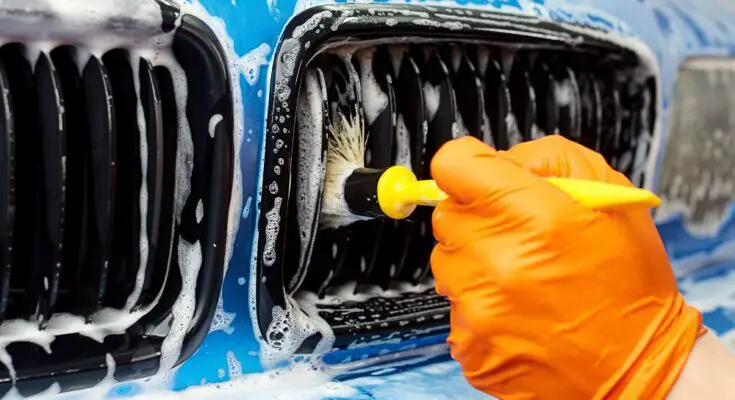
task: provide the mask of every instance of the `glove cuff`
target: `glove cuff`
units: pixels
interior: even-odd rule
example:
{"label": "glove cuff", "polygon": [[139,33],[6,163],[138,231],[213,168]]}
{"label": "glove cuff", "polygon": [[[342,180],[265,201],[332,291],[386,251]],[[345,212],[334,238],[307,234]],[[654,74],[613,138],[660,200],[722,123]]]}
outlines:
{"label": "glove cuff", "polygon": [[663,307],[662,311],[642,337],[636,349],[627,360],[617,379],[611,379],[612,385],[597,393],[596,399],[664,399],[673,387],[685,366],[696,340],[708,331],[703,326],[701,312],[687,304],[681,294],[677,292],[668,307]]}

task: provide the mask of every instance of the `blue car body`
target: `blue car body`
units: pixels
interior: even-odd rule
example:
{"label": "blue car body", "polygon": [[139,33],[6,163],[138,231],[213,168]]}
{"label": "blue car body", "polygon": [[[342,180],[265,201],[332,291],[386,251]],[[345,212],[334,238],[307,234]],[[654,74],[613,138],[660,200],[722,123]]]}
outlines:
{"label": "blue car body", "polygon": [[[261,162],[270,59],[286,24],[293,15],[311,6],[330,4],[349,4],[349,1],[326,1],[296,2],[292,0],[253,1],[201,0],[201,6],[211,15],[222,20],[238,54],[244,56],[258,50],[265,56],[254,81],[249,82],[242,76],[240,80],[244,109],[244,130],[247,134],[240,150],[240,168],[243,178],[243,211],[222,293],[222,325],[208,335],[201,347],[180,369],[176,376],[175,390],[202,383],[227,381],[228,376],[219,376],[218,371],[228,371],[227,354],[231,352],[238,359],[244,374],[263,372],[259,357],[259,344],[254,335],[248,304],[253,301],[248,288],[256,223]],[[501,12],[530,14],[564,24],[579,24],[640,41],[654,53],[659,63],[661,92],[659,141],[664,149],[676,77],[682,63],[693,57],[727,57],[735,54],[735,9],[724,1],[658,0],[588,1],[570,0],[491,0],[377,1],[373,3],[436,5],[461,8],[469,7]],[[678,215],[660,223],[665,242],[675,247],[691,243],[690,254],[675,254],[682,257],[711,250],[731,239],[726,227],[735,221],[723,220],[723,230],[714,237],[699,239],[686,233],[683,215]],[[651,184],[654,188],[663,163],[663,151],[654,162],[655,177]],[[715,329],[721,330],[730,328],[715,323]],[[431,342],[442,342],[442,336]]]}
{"label": "blue car body", "polygon": [[[258,240],[258,220],[264,211],[260,207],[268,102],[271,86],[273,59],[287,24],[295,16],[314,7],[329,5],[348,6],[354,2],[346,0],[199,0],[185,6],[194,11],[224,39],[232,41],[224,46],[231,52],[230,68],[239,85],[242,113],[234,117],[241,119],[242,141],[236,144],[239,164],[235,165],[242,177],[242,189],[233,203],[239,218],[218,306],[211,329],[197,351],[176,369],[172,390],[180,391],[199,385],[224,382],[242,375],[262,373],[264,369],[261,360],[261,345],[255,332],[252,310],[255,300],[251,288],[256,244]],[[511,15],[521,14],[563,25],[577,25],[643,49],[652,55],[658,69],[657,126],[645,186],[657,190],[665,170],[665,159],[677,77],[686,61],[697,58],[725,59],[735,56],[735,6],[726,0],[375,0],[358,2],[380,5],[403,5],[436,6],[487,11]],[[675,265],[680,260],[696,260],[698,267],[682,276],[684,290],[695,281],[727,274],[728,257],[719,257],[716,263],[705,269],[698,268],[711,263],[711,255],[735,240],[735,217],[725,211],[716,229],[706,235],[694,235],[688,228],[685,212],[659,216],[658,223],[663,239]],[[413,343],[387,343],[326,356],[327,363],[338,364],[349,359],[360,359],[363,355],[390,354],[400,349],[441,345],[447,337],[443,334],[424,337]],[[720,334],[734,327],[726,309],[716,307],[706,311],[705,321]],[[110,391],[111,396],[124,397],[140,393],[142,387],[135,382],[121,384]],[[447,361],[447,349],[443,350],[427,362]],[[451,374],[458,376],[459,370],[451,367]]]}

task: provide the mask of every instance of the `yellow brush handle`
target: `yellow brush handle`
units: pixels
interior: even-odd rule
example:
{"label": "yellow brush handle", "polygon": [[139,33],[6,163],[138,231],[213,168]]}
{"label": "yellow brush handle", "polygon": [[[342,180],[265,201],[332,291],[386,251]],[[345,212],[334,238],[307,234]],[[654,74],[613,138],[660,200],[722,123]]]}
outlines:
{"label": "yellow brush handle", "polygon": [[[378,186],[378,200],[382,209],[387,216],[396,219],[406,218],[411,214],[417,205],[434,206],[449,197],[442,191],[433,180],[426,180],[418,181],[410,169],[403,167],[395,166],[385,171],[381,177]],[[585,206],[597,210],[607,210],[636,207],[654,208],[660,206],[661,200],[656,195],[649,191],[643,189],[594,181],[568,178],[544,178],[549,182]]]}
{"label": "yellow brush handle", "polygon": [[[660,206],[661,199],[649,191],[643,189],[612,184],[602,182],[567,178],[544,178],[549,182],[566,193],[573,198],[591,209],[606,210],[621,208],[638,207],[654,208]],[[434,206],[449,197],[439,189],[435,181],[431,180],[422,180],[411,184],[407,192],[410,197],[410,201],[419,205]]]}

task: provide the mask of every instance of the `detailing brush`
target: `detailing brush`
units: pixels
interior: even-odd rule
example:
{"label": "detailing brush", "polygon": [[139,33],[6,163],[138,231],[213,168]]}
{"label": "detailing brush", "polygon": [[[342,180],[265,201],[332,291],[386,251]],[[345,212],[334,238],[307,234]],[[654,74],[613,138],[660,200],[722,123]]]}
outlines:
{"label": "detailing brush", "polygon": [[[402,166],[395,166],[384,169],[372,169],[364,167],[365,139],[362,121],[359,117],[349,118],[340,112],[328,129],[328,150],[325,181],[322,206],[322,214],[327,226],[343,226],[359,220],[383,217],[402,219],[411,215],[418,205],[435,206],[448,197],[433,180],[419,180],[410,169]],[[554,185],[584,205],[592,209],[605,210],[636,207],[654,208],[659,206],[662,200],[648,190],[594,181],[565,178],[543,178],[548,182]]]}

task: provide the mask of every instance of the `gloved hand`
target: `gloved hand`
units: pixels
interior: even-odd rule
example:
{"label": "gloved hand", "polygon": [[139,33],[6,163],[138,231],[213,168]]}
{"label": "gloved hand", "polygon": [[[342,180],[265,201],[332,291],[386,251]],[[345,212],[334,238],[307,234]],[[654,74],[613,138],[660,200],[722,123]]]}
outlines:
{"label": "gloved hand", "polygon": [[572,177],[625,185],[632,185],[623,175],[613,170],[599,154],[558,136],[551,136],[498,152],[470,136],[444,144],[430,165],[434,180],[451,197],[436,208],[432,222],[438,244],[430,258],[438,292],[451,300],[451,333],[448,339],[453,357],[460,362],[465,376],[474,387],[502,399],[660,399],[666,396],[684,366],[696,338],[705,333],[700,312],[687,305],[679,292],[666,253],[648,210],[601,212],[587,209],[540,177],[547,176]]}

